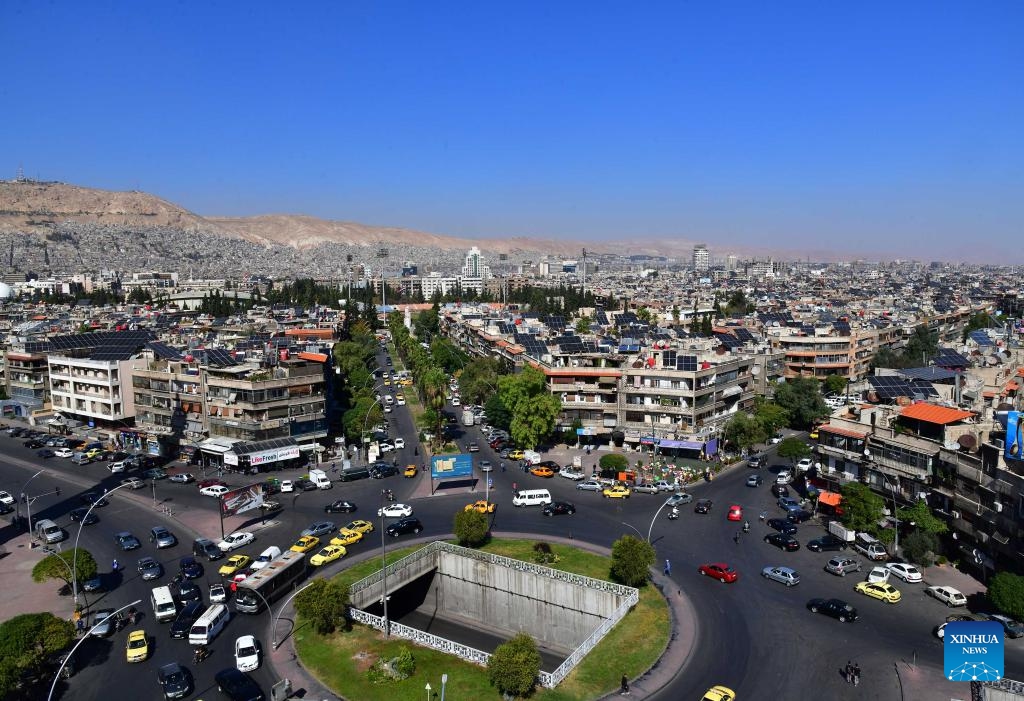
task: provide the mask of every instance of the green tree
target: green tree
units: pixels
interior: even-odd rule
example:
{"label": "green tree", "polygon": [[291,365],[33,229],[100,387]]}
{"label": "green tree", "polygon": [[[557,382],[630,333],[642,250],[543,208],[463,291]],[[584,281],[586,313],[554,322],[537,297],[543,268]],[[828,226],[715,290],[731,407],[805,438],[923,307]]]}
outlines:
{"label": "green tree", "polygon": [[812,454],[811,449],[800,439],[793,437],[788,437],[779,442],[777,453],[780,457],[789,459],[794,463],[801,459],[808,457]]}
{"label": "green tree", "polygon": [[1015,620],[1024,620],[1024,577],[1008,572],[998,572],[989,582],[987,593],[989,599],[995,607],[1008,616]]}
{"label": "green tree", "polygon": [[624,535],[613,543],[612,552],[611,578],[616,581],[628,586],[637,587],[645,585],[649,577],[649,571],[655,560],[655,550],[651,544],[632,535]]}
{"label": "green tree", "polygon": [[348,587],[333,580],[317,578],[295,597],[295,608],[300,615],[308,620],[316,632],[322,635],[332,633],[347,621],[347,608],[350,602],[350,595]]}
{"label": "green tree", "polygon": [[876,532],[878,522],[882,519],[885,506],[882,497],[876,494],[867,486],[858,482],[848,482],[840,487],[843,513],[841,519],[842,523],[848,528],[858,531]]}
{"label": "green tree", "polygon": [[829,411],[820,393],[818,381],[813,378],[798,377],[790,379],[776,388],[774,400],[777,404],[785,409],[794,428],[805,429],[810,428],[816,420],[828,415]]}
{"label": "green tree", "polygon": [[495,427],[507,430],[511,424],[512,416],[501,397],[497,394],[493,394],[484,402],[484,407],[487,418],[487,423]]}
{"label": "green tree", "polygon": [[455,513],[454,519],[453,532],[461,545],[472,548],[476,548],[486,542],[489,532],[489,519],[487,514],[472,510],[460,510]]}
{"label": "green tree", "polygon": [[755,402],[755,411],[754,416],[763,428],[765,438],[776,433],[779,429],[788,425],[790,420],[788,411],[783,407],[773,402],[758,398]]}
{"label": "green tree", "polygon": [[46,672],[49,658],[55,654],[65,650],[72,644],[76,636],[75,626],[69,621],[61,619],[48,612],[20,614],[0,624],[0,698],[13,698],[22,677],[35,676]]}
{"label": "green tree", "polygon": [[833,395],[837,395],[845,392],[848,380],[846,378],[836,374],[831,374],[824,379],[824,390],[826,394]]}
{"label": "green tree", "polygon": [[931,534],[942,534],[948,531],[948,526],[944,521],[934,516],[926,501],[922,499],[917,501],[910,507],[899,509],[897,515],[900,521],[906,524],[912,524],[917,530]]}
{"label": "green tree", "polygon": [[768,433],[763,423],[746,413],[738,413],[727,422],[723,430],[723,436],[729,444],[742,448],[748,448],[756,444],[765,442],[768,437]]}
{"label": "green tree", "polygon": [[499,393],[504,404],[512,412],[509,430],[513,440],[522,448],[533,449],[552,433],[556,419],[561,409],[561,401],[547,391],[545,375],[539,369],[527,367],[519,374],[501,377],[498,384]]}
{"label": "green tree", "polygon": [[575,330],[578,335],[581,335],[590,333],[591,318],[587,316],[581,316],[575,323]]}
{"label": "green tree", "polygon": [[534,639],[526,633],[519,633],[509,641],[498,646],[492,654],[488,662],[488,672],[491,684],[497,688],[501,693],[515,697],[525,697],[531,694],[535,687],[541,664],[541,658]]}
{"label": "green tree", "polygon": [[937,536],[930,532],[919,530],[915,530],[899,542],[903,551],[903,555],[908,561],[916,563],[927,568],[933,564],[939,548],[939,542]]}
{"label": "green tree", "polygon": [[620,453],[608,453],[601,456],[598,464],[602,470],[608,470],[623,471],[629,469],[629,461],[627,457]]}
{"label": "green tree", "polygon": [[498,379],[501,375],[501,362],[496,358],[488,358],[484,359],[472,360],[466,364],[459,375],[459,386],[463,401],[473,404],[483,404],[491,397],[496,395]]}
{"label": "green tree", "polygon": [[33,581],[40,583],[50,580],[59,580],[70,586],[72,585],[72,571],[76,574],[79,583],[86,581],[95,577],[98,570],[97,563],[89,551],[79,547],[77,551],[73,549],[49,555],[36,563],[31,573]]}

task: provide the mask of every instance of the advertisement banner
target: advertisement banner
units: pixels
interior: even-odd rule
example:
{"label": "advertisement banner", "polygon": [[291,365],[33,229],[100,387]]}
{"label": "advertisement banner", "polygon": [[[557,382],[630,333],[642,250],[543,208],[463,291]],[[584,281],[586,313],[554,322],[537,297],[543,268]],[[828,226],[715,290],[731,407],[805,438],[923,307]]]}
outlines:
{"label": "advertisement banner", "polygon": [[259,508],[264,502],[263,484],[257,483],[248,486],[239,488],[224,494],[221,500],[222,515],[231,516],[243,513],[250,510]]}
{"label": "advertisement banner", "polygon": [[461,454],[434,456],[431,459],[431,477],[434,479],[446,479],[458,477],[471,477],[473,474],[473,463],[471,454]]}
{"label": "advertisement banner", "polygon": [[1007,412],[1006,433],[1004,444],[1004,458],[1007,460],[1019,461],[1024,459],[1024,421],[1022,421],[1020,412],[1014,411]]}
{"label": "advertisement banner", "polygon": [[1001,623],[993,621],[954,621],[946,624],[944,634],[944,669],[947,679],[951,681],[997,681],[1002,678],[1004,667],[1004,629]]}

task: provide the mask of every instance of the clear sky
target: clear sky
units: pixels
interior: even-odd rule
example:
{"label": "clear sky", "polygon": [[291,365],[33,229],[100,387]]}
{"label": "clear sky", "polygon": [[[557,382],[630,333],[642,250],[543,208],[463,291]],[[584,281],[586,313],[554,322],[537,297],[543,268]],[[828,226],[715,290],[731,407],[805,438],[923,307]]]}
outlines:
{"label": "clear sky", "polygon": [[733,249],[835,250],[869,256],[1023,263],[1024,184],[1024,1],[842,2],[453,2],[128,2],[7,0],[0,4],[0,42],[7,56],[0,92],[0,177],[14,177],[20,163],[28,176],[102,188],[146,190],[207,216],[290,212],[469,237],[529,236],[597,241],[672,238],[707,242],[716,254]]}

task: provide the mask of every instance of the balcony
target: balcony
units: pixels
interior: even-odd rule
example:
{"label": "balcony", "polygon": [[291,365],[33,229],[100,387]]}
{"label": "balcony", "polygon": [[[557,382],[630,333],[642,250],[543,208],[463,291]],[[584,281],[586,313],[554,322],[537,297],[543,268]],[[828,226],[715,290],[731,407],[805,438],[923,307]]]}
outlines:
{"label": "balcony", "polygon": [[882,455],[878,455],[873,452],[871,456],[871,462],[878,466],[887,468],[902,475],[914,478],[920,481],[924,481],[930,474],[926,468],[921,468],[891,459]]}

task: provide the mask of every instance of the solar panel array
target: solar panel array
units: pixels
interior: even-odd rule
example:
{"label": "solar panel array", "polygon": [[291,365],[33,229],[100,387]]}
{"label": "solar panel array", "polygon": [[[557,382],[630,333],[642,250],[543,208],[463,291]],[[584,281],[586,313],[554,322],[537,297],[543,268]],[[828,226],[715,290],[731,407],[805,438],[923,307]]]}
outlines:
{"label": "solar panel array", "polygon": [[946,368],[960,368],[969,366],[970,362],[965,356],[951,349],[947,348],[939,347],[933,359],[934,364],[939,367]]}
{"label": "solar panel array", "polygon": [[640,321],[634,312],[624,312],[616,316],[615,321],[616,326],[624,326],[632,324],[636,324]]}
{"label": "solar panel array", "polygon": [[842,335],[847,335],[851,333],[851,327],[848,321],[835,321],[833,327]]}
{"label": "solar panel array", "polygon": [[715,336],[722,345],[731,350],[732,349],[741,347],[743,344],[739,339],[728,333],[715,333]]}
{"label": "solar panel array", "polygon": [[180,352],[164,343],[154,341],[147,344],[147,347],[150,348],[158,359],[172,360],[177,361],[182,359],[182,356]]}
{"label": "solar panel array", "polygon": [[[129,331],[127,332],[112,332],[102,334],[103,337],[90,354],[90,358],[95,360],[116,361],[124,360],[136,353],[155,337],[148,331]],[[101,334],[81,334],[84,336]]]}
{"label": "solar panel array", "polygon": [[497,326],[500,333],[504,335],[514,334],[516,326],[513,323],[501,321],[503,322],[498,322]]}
{"label": "solar panel array", "polygon": [[791,314],[789,312],[783,313],[772,312],[770,313],[758,313],[758,317],[763,325],[769,325],[774,322],[781,326],[789,326],[793,321]]}
{"label": "solar panel array", "polygon": [[742,327],[733,327],[731,330],[738,339],[744,342],[754,342],[755,338],[749,329]]}
{"label": "solar panel array", "polygon": [[969,338],[975,341],[980,346],[991,346],[995,345],[994,343],[988,335],[986,331],[982,330],[976,330],[969,333]]}
{"label": "solar panel array", "polygon": [[232,354],[223,349],[203,349],[196,352],[204,356],[206,364],[221,367],[229,367],[239,364]]}
{"label": "solar panel array", "polygon": [[599,324],[605,326],[609,324],[608,316],[604,310],[598,309],[595,313],[594,317],[594,321]]}
{"label": "solar panel array", "polygon": [[812,325],[805,325],[800,326],[800,332],[806,335],[811,336],[815,336],[815,327]]}
{"label": "solar panel array", "polygon": [[684,356],[677,356],[676,361],[676,370],[685,371],[695,372],[698,368],[698,360],[696,355],[686,355]]}
{"label": "solar panel array", "polygon": [[566,322],[563,316],[552,315],[552,316],[541,317],[540,321],[553,330],[563,330],[566,326]]}
{"label": "solar panel array", "polygon": [[917,399],[937,398],[940,394],[926,381],[917,380],[912,381],[896,376],[873,376],[868,378],[869,383],[881,400],[890,401],[902,396]]}
{"label": "solar panel array", "polygon": [[516,333],[514,336],[515,342],[523,347],[530,356],[539,357],[549,353],[547,345],[539,341],[535,335],[529,334]]}

